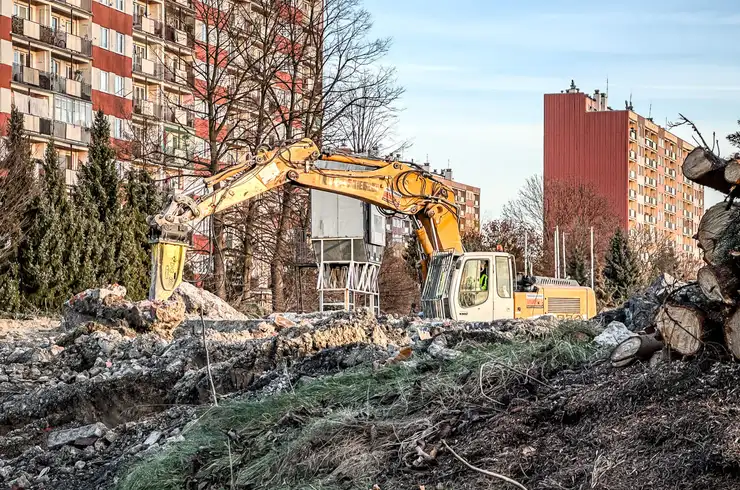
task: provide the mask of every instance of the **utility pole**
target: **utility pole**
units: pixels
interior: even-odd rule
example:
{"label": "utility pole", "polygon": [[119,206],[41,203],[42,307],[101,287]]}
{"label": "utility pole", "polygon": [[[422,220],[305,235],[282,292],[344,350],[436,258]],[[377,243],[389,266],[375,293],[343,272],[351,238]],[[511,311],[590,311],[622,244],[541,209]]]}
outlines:
{"label": "utility pole", "polygon": [[564,231],[562,234],[562,276],[563,278],[567,278],[567,269],[566,248],[565,241],[566,235]]}
{"label": "utility pole", "polygon": [[591,288],[594,289],[594,230],[592,226],[590,229],[590,244],[591,266]]}
{"label": "utility pole", "polygon": [[554,234],[554,253],[555,265],[555,277],[558,278],[560,277],[560,266],[559,261],[560,263],[559,248],[559,226],[556,226]]}
{"label": "utility pole", "polygon": [[524,244],[524,275],[526,276],[528,273],[528,234],[526,230],[525,229]]}

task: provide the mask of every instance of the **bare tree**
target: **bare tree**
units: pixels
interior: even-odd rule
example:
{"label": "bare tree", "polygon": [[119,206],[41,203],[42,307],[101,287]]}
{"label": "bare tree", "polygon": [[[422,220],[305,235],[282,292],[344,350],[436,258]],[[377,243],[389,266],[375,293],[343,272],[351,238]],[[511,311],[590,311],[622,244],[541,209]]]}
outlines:
{"label": "bare tree", "polygon": [[526,179],[525,183],[519,190],[516,198],[505,204],[502,211],[502,218],[521,223],[525,223],[534,229],[541,230],[544,223],[544,192],[543,179],[541,175],[535,175]]}

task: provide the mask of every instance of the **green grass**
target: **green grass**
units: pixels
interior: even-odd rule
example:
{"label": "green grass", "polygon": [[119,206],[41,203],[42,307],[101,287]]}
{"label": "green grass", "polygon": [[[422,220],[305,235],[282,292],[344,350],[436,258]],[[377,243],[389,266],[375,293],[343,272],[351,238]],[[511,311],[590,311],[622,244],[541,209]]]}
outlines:
{"label": "green grass", "polygon": [[[197,422],[184,433],[185,441],[168,447],[155,457],[130,467],[117,488],[121,490],[182,489],[192,482],[210,482],[209,488],[231,488],[231,473],[236,488],[319,489],[346,488],[337,483],[351,481],[354,487],[370,487],[372,477],[390,464],[396,464],[409,445],[430,430],[445,412],[472,406],[498,411],[505,405],[508,389],[515,383],[529,383],[543,390],[553,372],[583,364],[593,358],[596,352],[591,341],[595,332],[585,323],[569,322],[561,324],[549,334],[539,339],[489,344],[467,343],[458,347],[464,354],[453,361],[443,362],[415,354],[414,362],[377,369],[361,368],[322,378],[297,386],[294,391],[254,401],[234,401],[205,410]],[[361,454],[357,459],[348,455]]]}

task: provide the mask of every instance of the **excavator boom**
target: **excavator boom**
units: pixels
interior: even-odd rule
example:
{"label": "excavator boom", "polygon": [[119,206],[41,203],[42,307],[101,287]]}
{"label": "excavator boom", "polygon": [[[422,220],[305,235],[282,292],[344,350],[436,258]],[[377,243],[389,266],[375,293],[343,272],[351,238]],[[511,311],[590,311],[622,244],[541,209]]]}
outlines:
{"label": "excavator boom", "polygon": [[226,168],[219,173],[202,180],[202,186],[173,196],[161,214],[149,218],[153,232],[152,269],[150,299],[166,300],[181,282],[189,234],[197,222],[268,191],[289,183],[297,186],[349,196],[391,211],[412,217],[416,226],[416,233],[423,252],[422,271],[425,275],[427,261],[435,251],[449,251],[463,253],[458,221],[458,210],[452,189],[433,175],[418,167],[401,162],[339,154],[322,154],[311,139],[302,140],[273,149],[260,151],[255,157],[247,162]]}

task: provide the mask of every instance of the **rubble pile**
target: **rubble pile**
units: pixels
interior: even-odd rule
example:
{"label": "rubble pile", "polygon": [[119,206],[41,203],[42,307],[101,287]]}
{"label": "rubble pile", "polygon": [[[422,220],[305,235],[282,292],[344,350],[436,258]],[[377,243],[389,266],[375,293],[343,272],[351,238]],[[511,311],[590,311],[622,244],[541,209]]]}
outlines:
{"label": "rubble pile", "polygon": [[122,464],[149,456],[166,445],[182,440],[183,430],[199,416],[200,408],[212,403],[214,388],[220,403],[229,398],[260,397],[287,390],[302,379],[331,374],[357,365],[381,366],[403,357],[409,346],[423,349],[437,359],[454,359],[459,353],[450,347],[465,338],[471,341],[508,341],[516,336],[535,337],[553,327],[548,319],[525,322],[505,322],[495,325],[430,321],[389,316],[377,318],[369,312],[297,315],[289,313],[251,320],[199,291],[186,291],[166,303],[128,302],[121,286],[87,291],[70,300],[60,326],[42,329],[16,322],[15,327],[0,331],[0,484],[15,488],[112,488]]}

